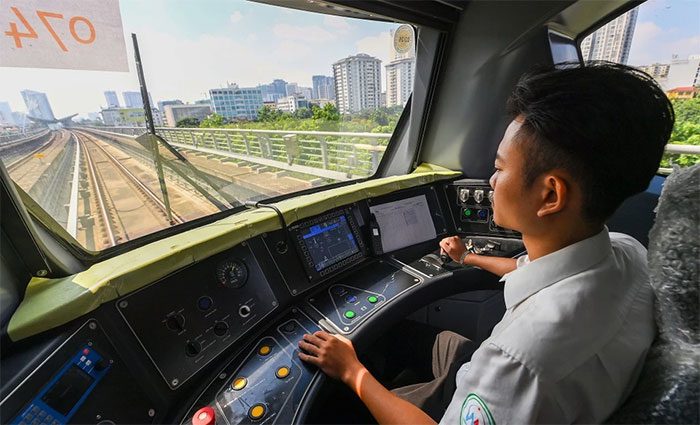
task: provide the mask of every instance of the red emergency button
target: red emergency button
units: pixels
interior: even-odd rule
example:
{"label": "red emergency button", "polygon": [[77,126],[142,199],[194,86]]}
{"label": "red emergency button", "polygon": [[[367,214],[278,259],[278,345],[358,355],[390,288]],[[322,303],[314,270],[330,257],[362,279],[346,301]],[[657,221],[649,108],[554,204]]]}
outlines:
{"label": "red emergency button", "polygon": [[90,352],[91,351],[87,348],[85,348],[82,352],[82,354],[87,356]]}
{"label": "red emergency button", "polygon": [[192,425],[215,425],[215,413],[213,408],[209,406],[205,406],[197,411],[194,415],[192,419]]}

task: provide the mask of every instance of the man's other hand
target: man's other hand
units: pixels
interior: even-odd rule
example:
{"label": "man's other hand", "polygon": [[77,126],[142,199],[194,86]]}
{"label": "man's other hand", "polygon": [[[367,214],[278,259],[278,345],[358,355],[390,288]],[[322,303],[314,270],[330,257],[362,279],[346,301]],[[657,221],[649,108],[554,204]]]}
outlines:
{"label": "man's other hand", "polygon": [[350,385],[354,383],[357,374],[364,368],[358,359],[351,341],[340,335],[332,335],[322,331],[318,331],[313,334],[305,334],[299,343],[299,347],[305,352],[299,352],[299,357],[303,360],[320,368],[324,373],[333,378],[338,379],[345,383]]}
{"label": "man's other hand", "polygon": [[442,239],[439,244],[442,251],[448,255],[455,262],[459,263],[462,255],[466,250],[464,243],[459,236],[453,236]]}

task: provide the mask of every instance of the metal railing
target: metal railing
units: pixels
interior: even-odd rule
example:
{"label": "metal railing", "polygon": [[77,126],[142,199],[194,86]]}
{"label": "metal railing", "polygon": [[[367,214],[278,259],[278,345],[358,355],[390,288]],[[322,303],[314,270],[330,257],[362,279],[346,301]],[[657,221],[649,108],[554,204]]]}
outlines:
{"label": "metal railing", "polygon": [[[346,180],[359,177],[366,177],[374,174],[391,135],[386,133],[367,133],[233,129],[182,128],[157,127],[156,132],[171,143],[180,148],[220,155],[265,166],[283,169],[335,180]],[[667,144],[665,148],[667,154],[677,155],[682,154],[700,155],[700,145]],[[139,127],[93,127],[98,130],[133,136],[137,136],[144,133],[147,129]],[[661,173],[668,174],[672,169],[660,168]]]}
{"label": "metal railing", "polygon": [[[208,154],[220,155],[236,160],[254,163],[264,167],[270,167],[335,180],[345,180],[373,175],[376,171],[391,135],[386,133],[367,133],[311,131],[261,130],[252,129],[184,128],[157,127],[155,132],[179,149],[188,149]],[[145,132],[145,128],[133,127],[94,127],[90,129],[133,136],[137,136]]]}
{"label": "metal railing", "polygon": [[39,128],[24,132],[4,132],[0,134],[0,148],[7,147],[14,145],[20,144],[27,141],[31,141],[35,139],[44,135],[48,134],[49,130],[46,128]]}

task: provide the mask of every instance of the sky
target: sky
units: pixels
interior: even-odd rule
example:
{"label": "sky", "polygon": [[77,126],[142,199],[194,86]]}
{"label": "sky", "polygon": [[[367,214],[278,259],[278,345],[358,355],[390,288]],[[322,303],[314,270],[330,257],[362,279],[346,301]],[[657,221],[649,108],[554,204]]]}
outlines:
{"label": "sky", "polygon": [[[0,68],[0,101],[8,101],[13,111],[26,111],[19,92],[25,88],[46,93],[57,117],[78,113],[98,112],[106,104],[103,91],[116,90],[122,103],[121,91],[138,91],[138,80],[135,72],[130,34],[137,33],[148,87],[154,101],[177,99],[189,102],[205,98],[209,89],[235,83],[243,87],[267,83],[278,77],[311,88],[311,75],[331,75],[333,62],[353,54],[366,53],[381,59],[384,66],[390,61],[391,32],[398,24],[344,18],[298,11],[240,0],[119,0],[130,69],[129,73],[25,68]],[[668,63],[673,53],[681,58],[700,53],[700,0],[649,0],[640,7],[628,64],[639,65],[657,62]]]}
{"label": "sky", "polygon": [[116,90],[122,103],[121,91],[139,91],[130,33],[137,34],[147,85],[154,101],[174,99],[191,102],[207,97],[209,89],[236,83],[241,87],[256,86],[279,78],[310,88],[312,75],[332,75],[332,63],[350,55],[365,53],[378,58],[385,64],[389,63],[391,43],[390,31],[400,24],[351,19],[299,11],[239,0],[121,0],[120,5],[130,69],[129,73],[25,68],[0,68],[0,101],[8,101],[14,112],[27,110],[19,92],[25,88],[46,93],[56,117],[76,113],[98,112],[106,103],[103,91]]}

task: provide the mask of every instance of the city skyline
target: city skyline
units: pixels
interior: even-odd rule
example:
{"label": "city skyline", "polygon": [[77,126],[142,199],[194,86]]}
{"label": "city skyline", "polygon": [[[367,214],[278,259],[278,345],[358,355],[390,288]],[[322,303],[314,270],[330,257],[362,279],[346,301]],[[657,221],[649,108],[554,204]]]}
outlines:
{"label": "city skyline", "polygon": [[[382,60],[381,91],[386,92],[385,65],[392,61],[390,31],[398,24],[356,20],[296,11],[255,3],[212,0],[204,7],[193,0],[182,0],[177,7],[168,7],[168,0],[149,1],[121,0],[121,11],[126,34],[138,33],[148,86],[154,101],[177,99],[191,103],[204,98],[209,89],[235,83],[242,87],[253,87],[279,78],[306,87],[312,87],[312,75],[332,75],[332,63],[343,57],[364,53]],[[79,113],[84,116],[105,106],[104,91],[120,92],[138,90],[130,44],[126,43],[130,64],[130,73],[8,68],[0,68],[0,79],[8,83],[0,87],[0,101],[7,101],[15,112],[27,112],[19,91],[26,89],[46,93],[57,116]],[[641,6],[628,61],[629,65],[649,65],[653,63],[669,63],[674,53],[682,57],[700,53],[700,24],[689,17],[700,16],[700,2],[677,0],[651,0]]]}

